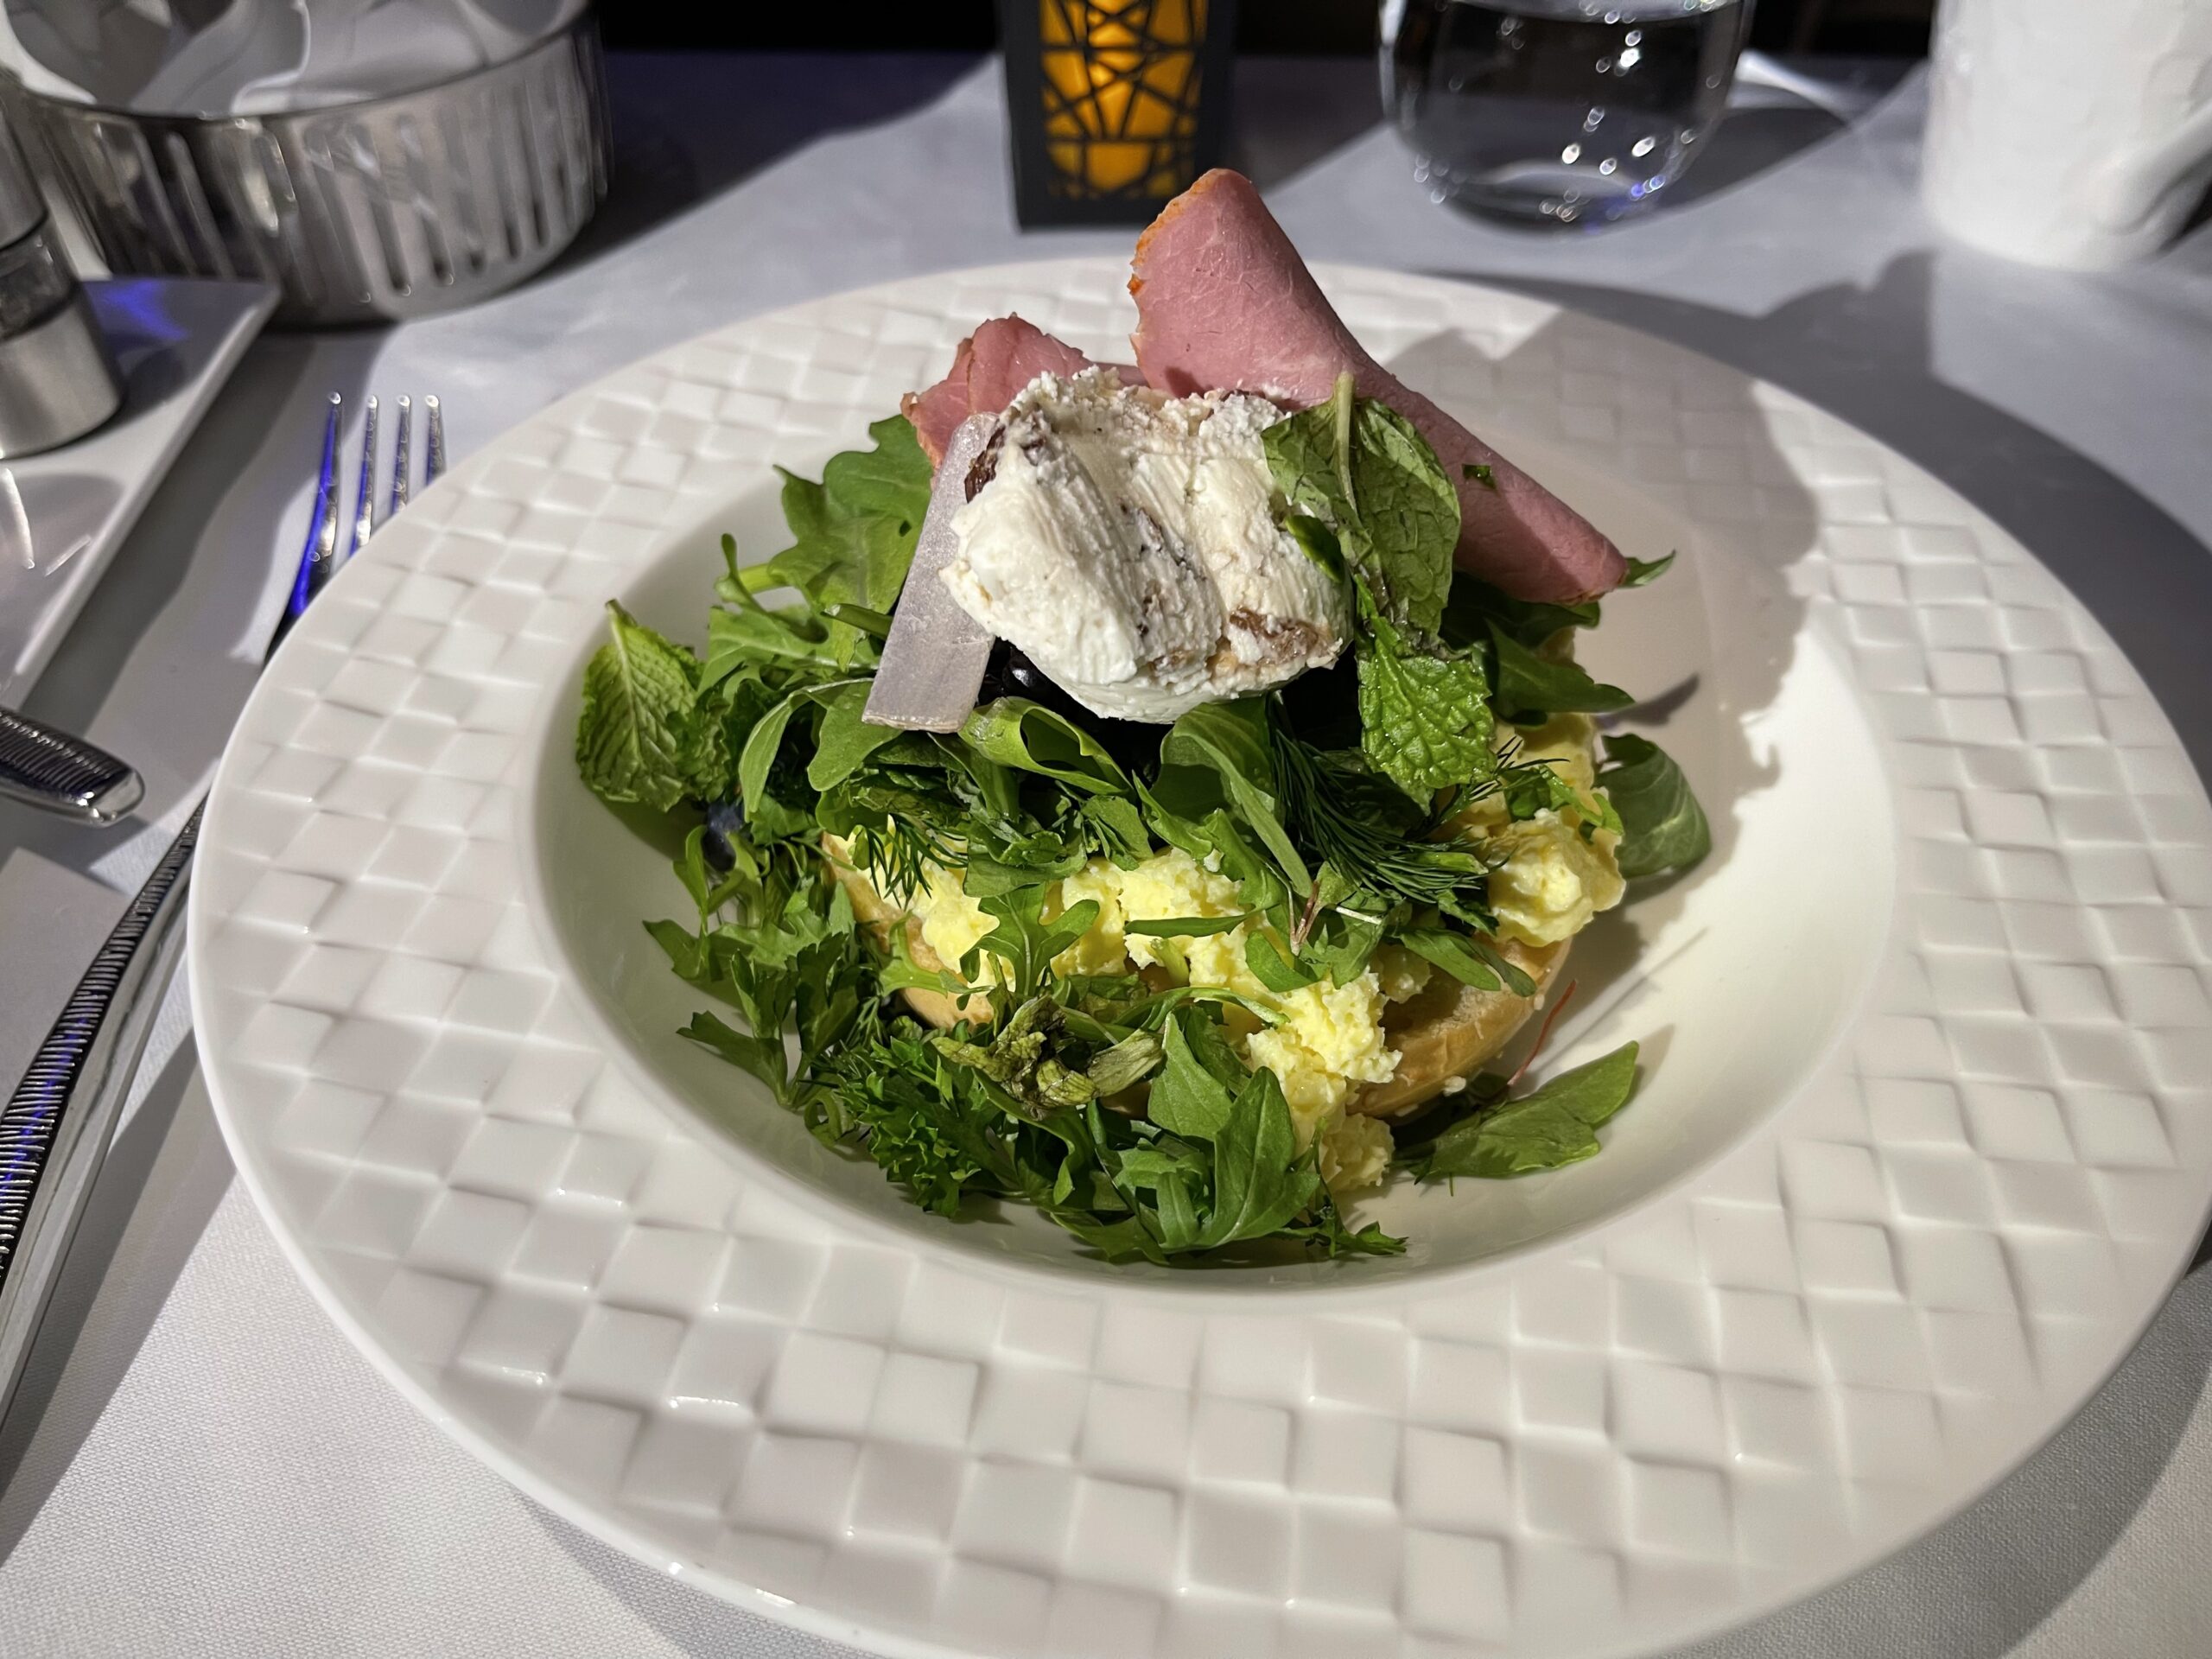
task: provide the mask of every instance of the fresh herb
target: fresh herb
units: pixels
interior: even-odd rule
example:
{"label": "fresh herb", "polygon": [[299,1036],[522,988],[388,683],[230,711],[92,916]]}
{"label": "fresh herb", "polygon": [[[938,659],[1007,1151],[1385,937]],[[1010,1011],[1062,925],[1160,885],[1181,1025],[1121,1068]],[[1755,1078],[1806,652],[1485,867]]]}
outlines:
{"label": "fresh herb", "polygon": [[1395,624],[1425,637],[1437,630],[1451,582],[1452,554],[1461,530],[1459,500],[1432,448],[1408,421],[1373,399],[1355,397],[1349,374],[1340,377],[1331,401],[1288,417],[1267,429],[1262,439],[1273,477],[1296,514],[1313,516],[1332,528],[1344,564],[1370,586],[1383,612]]}
{"label": "fresh herb", "polygon": [[[607,801],[662,811],[683,837],[675,871],[694,914],[647,925],[676,972],[711,1000],[683,1033],[759,1080],[827,1144],[868,1157],[925,1208],[957,1217],[987,1197],[1028,1205],[1103,1256],[1165,1262],[1220,1253],[1395,1254],[1404,1243],[1338,1211],[1272,1071],[1246,1064],[1236,1034],[1286,1018],[1275,1001],[1317,983],[1350,984],[1394,941],[1465,985],[1534,995],[1495,941],[1483,841],[1459,816],[1494,795],[1511,817],[1571,810],[1587,835],[1619,829],[1624,870],[1677,867],[1703,850],[1705,824],[1673,764],[1640,739],[1615,738],[1595,797],[1497,741],[1497,721],[1625,702],[1572,666],[1554,636],[1597,621],[1597,607],[1513,601],[1452,569],[1460,518],[1453,484],[1417,431],[1344,383],[1328,404],[1279,422],[1264,441],[1291,534],[1345,594],[1354,662],[1307,683],[1299,721],[1280,694],[1199,706],[1162,731],[1156,757],[1108,748],[1083,722],[1025,697],[986,702],[956,734],[903,733],[867,723],[866,698],[927,505],[931,470],[903,418],[871,427],[872,448],[832,457],[817,483],[785,474],[791,544],[761,566],[741,567],[728,537],[702,658],[610,606],[608,639],[588,665],[575,753],[585,780]],[[1123,930],[1174,957],[1185,940],[1234,933],[1263,995],[1117,971],[1071,972],[1101,911],[1058,886],[1099,858],[1133,868],[1164,846],[1183,849],[1238,889],[1233,914],[1129,919]],[[1479,1081],[1460,1097],[1471,1114],[1439,1128],[1424,1173],[1490,1173],[1567,1160],[1619,1103],[1567,1077],[1516,1103]],[[920,965],[906,926],[861,926],[845,885],[857,869],[894,906],[954,879],[990,926],[959,962]],[[949,997],[960,1021],[934,1032],[900,1009],[907,989]]]}
{"label": "fresh herb", "polygon": [[616,602],[607,606],[611,636],[587,664],[575,747],[576,762],[588,785],[605,799],[667,810],[686,797],[683,760],[692,734],[698,663],[690,653],[637,621]]}
{"label": "fresh herb", "polygon": [[1664,575],[1675,563],[1678,553],[1671,551],[1659,559],[1647,561],[1630,557],[1626,560],[1626,574],[1619,585],[1624,588],[1636,588],[1648,585]]}
{"label": "fresh herb", "polygon": [[1622,826],[1623,838],[1617,855],[1621,874],[1630,879],[1672,869],[1688,869],[1701,861],[1711,849],[1711,830],[1705,814],[1678,765],[1653,742],[1631,734],[1611,734],[1606,739],[1606,766],[1597,773],[1596,783],[1605,789]]}
{"label": "fresh herb", "polygon": [[1463,466],[1462,474],[1463,477],[1494,492],[1497,488],[1493,469],[1489,464],[1470,463]]}
{"label": "fresh herb", "polygon": [[1575,712],[1600,713],[1618,711],[1634,705],[1634,696],[1618,687],[1597,682],[1576,663],[1544,657],[1521,642],[1512,632],[1493,623],[1491,633],[1497,673],[1496,705],[1519,724],[1548,714]]}
{"label": "fresh herb", "polygon": [[1442,789],[1465,785],[1496,770],[1497,758],[1491,745],[1492,720],[1482,664],[1471,653],[1433,654],[1409,649],[1397,630],[1381,615],[1370,615],[1371,633],[1362,644],[1357,663],[1363,747],[1377,766],[1409,796],[1421,800]]}
{"label": "fresh herb", "polygon": [[1595,1133],[1626,1103],[1635,1086],[1637,1045],[1632,1041],[1599,1058],[1560,1074],[1526,1096],[1491,1105],[1447,1128],[1432,1142],[1414,1173],[1423,1182],[1465,1176],[1499,1179],[1560,1167],[1594,1156],[1601,1148]]}

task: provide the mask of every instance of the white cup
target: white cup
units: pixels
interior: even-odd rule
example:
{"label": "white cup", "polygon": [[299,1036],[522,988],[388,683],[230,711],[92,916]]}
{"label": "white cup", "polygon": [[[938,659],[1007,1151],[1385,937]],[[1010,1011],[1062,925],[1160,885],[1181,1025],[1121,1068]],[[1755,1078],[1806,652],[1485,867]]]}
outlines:
{"label": "white cup", "polygon": [[1943,228],[1961,239],[2024,262],[2071,269],[2108,269],[2150,256],[2174,236],[2212,177],[2212,0],[1942,0],[1937,22],[1923,183],[1925,203]]}

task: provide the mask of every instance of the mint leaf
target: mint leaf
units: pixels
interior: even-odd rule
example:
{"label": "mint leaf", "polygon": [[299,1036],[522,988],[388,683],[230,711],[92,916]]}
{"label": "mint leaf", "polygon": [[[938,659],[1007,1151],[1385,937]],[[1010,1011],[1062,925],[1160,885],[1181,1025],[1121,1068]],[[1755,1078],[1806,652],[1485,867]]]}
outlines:
{"label": "mint leaf", "polygon": [[1606,737],[1606,766],[1597,773],[1596,782],[1605,790],[1622,826],[1623,838],[1616,854],[1622,876],[1630,878],[1694,867],[1711,849],[1711,830],[1705,815],[1679,766],[1655,744],[1635,734],[1619,734]]}
{"label": "mint leaf", "polygon": [[[1458,494],[1427,442],[1410,423],[1377,401],[1354,397],[1346,375],[1330,402],[1286,417],[1262,435],[1271,473],[1295,515],[1312,515],[1332,527],[1344,563],[1369,583],[1392,621],[1427,636],[1438,627],[1451,585],[1453,552],[1461,530]],[[1317,562],[1328,563],[1310,531],[1300,532],[1294,517],[1292,531]]]}
{"label": "mint leaf", "polygon": [[1605,713],[1632,707],[1635,697],[1617,687],[1595,682],[1585,670],[1572,662],[1554,662],[1541,657],[1494,621],[1491,634],[1497,667],[1496,704],[1517,721],[1526,715],[1571,712]]}
{"label": "mint leaf", "polygon": [[1479,659],[1469,654],[1430,655],[1409,649],[1397,631],[1378,614],[1370,616],[1370,632],[1359,642],[1357,661],[1363,747],[1375,765],[1409,795],[1421,801],[1439,789],[1465,784],[1497,769],[1491,744],[1492,715],[1486,697],[1487,685]]}
{"label": "mint leaf", "polygon": [[1500,1179],[1561,1166],[1594,1156],[1601,1148],[1595,1132],[1625,1104],[1635,1087],[1637,1045],[1632,1041],[1599,1058],[1561,1074],[1525,1096],[1504,1102],[1455,1125],[1438,1137],[1416,1176],[1424,1181],[1464,1176]]}
{"label": "mint leaf", "polygon": [[611,638],[588,663],[575,744],[576,763],[588,787],[609,803],[643,804],[666,811],[686,797],[687,748],[691,742],[697,662],[691,653],[637,621],[617,602],[607,605]]}

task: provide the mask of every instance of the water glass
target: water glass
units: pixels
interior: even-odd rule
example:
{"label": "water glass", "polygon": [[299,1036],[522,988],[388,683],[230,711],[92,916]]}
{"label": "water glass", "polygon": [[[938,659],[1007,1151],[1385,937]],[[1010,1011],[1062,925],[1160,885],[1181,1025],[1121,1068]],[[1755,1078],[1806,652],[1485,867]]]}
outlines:
{"label": "water glass", "polygon": [[1533,226],[1599,227],[1648,208],[1694,159],[1721,117],[1749,25],[1751,0],[1382,0],[1381,67],[1385,106],[1416,158],[1416,176],[1435,200]]}

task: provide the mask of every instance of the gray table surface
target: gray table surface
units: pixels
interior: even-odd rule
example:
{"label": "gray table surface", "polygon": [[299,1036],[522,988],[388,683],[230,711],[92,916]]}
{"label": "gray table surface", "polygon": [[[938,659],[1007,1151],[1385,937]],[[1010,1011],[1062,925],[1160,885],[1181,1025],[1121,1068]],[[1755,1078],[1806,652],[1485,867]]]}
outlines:
{"label": "gray table surface", "polygon": [[[1608,235],[1554,238],[1483,226],[1427,201],[1380,116],[1370,65],[1255,60],[1240,66],[1242,159],[1307,255],[1480,279],[1580,308],[1709,353],[1823,404],[1926,465],[2018,534],[2084,600],[2145,674],[2207,774],[2212,692],[2203,641],[2212,604],[2212,226],[2143,268],[2093,277],[2035,272],[1943,244],[1920,213],[1913,188],[1924,99],[1918,78],[1881,66],[1821,68],[1794,94],[1745,86],[1701,166],[1663,213]],[[467,312],[388,331],[264,339],[216,404],[28,707],[136,760],[150,787],[144,824],[105,836],[0,814],[0,1076],[13,1077],[121,905],[203,784],[254,676],[272,570],[289,564],[305,519],[305,474],[327,391],[442,393],[454,448],[466,454],[563,391],[717,323],[839,289],[938,268],[1128,248],[1126,232],[1020,233],[1010,214],[1000,92],[990,66],[960,57],[616,59],[610,73],[619,146],[613,200],[580,246],[528,289]],[[196,1081],[186,1009],[174,1000],[19,1403],[0,1431],[0,1651],[22,1652],[836,1654],[632,1565],[514,1494],[412,1415],[313,1308],[237,1186]],[[2212,1649],[2211,1273],[2199,1268],[2093,1403],[2006,1483],[1914,1548],[1806,1603],[1694,1650],[1701,1656],[2196,1656]]]}

